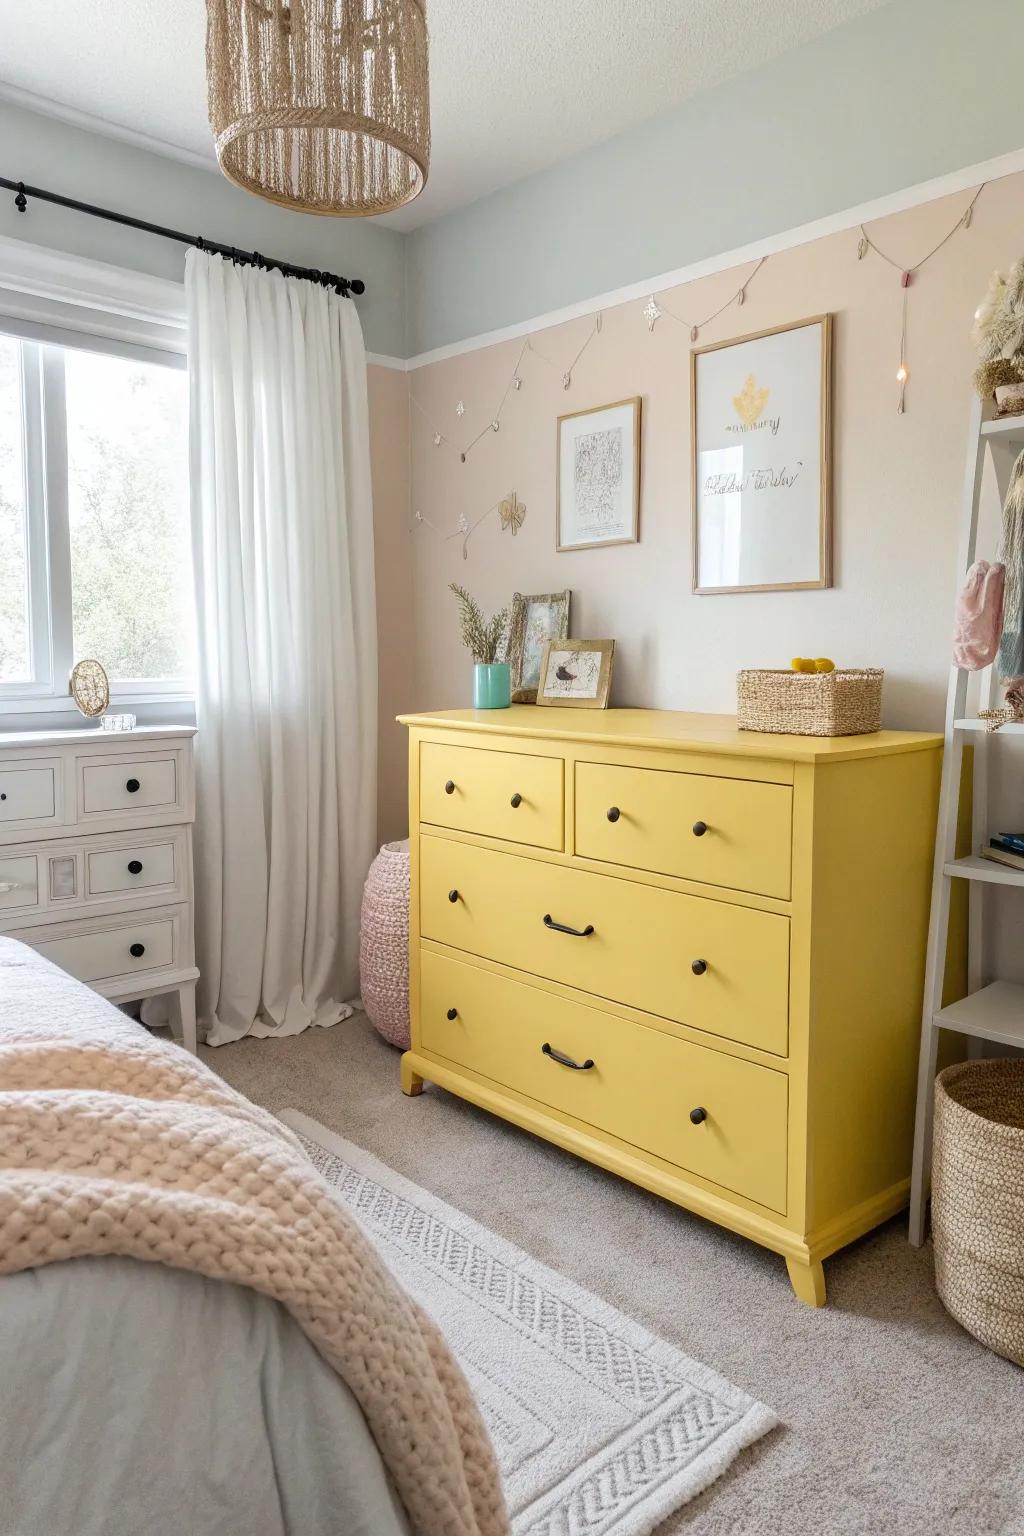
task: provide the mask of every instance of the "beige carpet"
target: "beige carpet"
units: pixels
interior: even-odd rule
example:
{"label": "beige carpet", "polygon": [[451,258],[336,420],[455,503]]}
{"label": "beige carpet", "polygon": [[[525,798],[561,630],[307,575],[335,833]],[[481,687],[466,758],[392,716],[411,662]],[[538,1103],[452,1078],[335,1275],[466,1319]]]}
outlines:
{"label": "beige carpet", "polygon": [[982,1348],[947,1317],[933,1290],[931,1249],[911,1250],[900,1219],[826,1263],[830,1306],[816,1313],[793,1299],[782,1260],[533,1138],[432,1087],[417,1099],[405,1099],[398,1088],[398,1058],[360,1015],[330,1030],[314,1030],[285,1041],[247,1041],[202,1053],[205,1060],[246,1095],[275,1111],[295,1106],[619,1308],[774,1409],[785,1426],[740,1456],[724,1477],[661,1528],[658,1536],[1020,1536],[1024,1531],[1024,1372]]}

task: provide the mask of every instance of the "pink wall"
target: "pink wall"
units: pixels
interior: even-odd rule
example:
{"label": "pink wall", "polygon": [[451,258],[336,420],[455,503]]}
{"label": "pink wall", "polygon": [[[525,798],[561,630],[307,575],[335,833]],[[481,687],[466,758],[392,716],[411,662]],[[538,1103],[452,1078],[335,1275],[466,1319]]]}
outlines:
{"label": "pink wall", "polygon": [[[602,332],[587,349],[566,392],[560,378],[593,323],[583,318],[534,335],[537,350],[523,359],[521,390],[510,395],[498,434],[489,432],[463,465],[448,446],[434,447],[432,423],[459,445],[489,422],[522,344],[513,340],[418,369],[407,375],[371,369],[382,670],[382,796],[389,828],[400,814],[403,744],[386,719],[397,707],[448,708],[469,702],[472,662],[459,645],[449,580],[462,580],[487,609],[505,605],[513,593],[573,588],[572,634],[618,640],[612,703],[723,711],[734,709],[735,672],[746,665],[785,665],[793,654],[832,655],[839,665],[876,664],[886,667],[886,724],[932,729],[942,721],[973,364],[969,325],[992,268],[1011,264],[1024,247],[1024,176],[994,181],[981,195],[972,219],[916,277],[910,291],[907,413],[896,414],[900,275],[872,254],[858,262],[856,228],[773,256],[751,284],[744,307],[733,307],[700,333],[704,343],[827,311],[834,315],[834,466],[835,586],[831,590],[696,597],[690,592],[689,341],[687,329],[666,317],[649,333],[641,299],[604,311]],[[640,544],[565,554],[555,553],[556,416],[636,394],[644,397]],[[894,215],[870,227],[873,236],[896,260],[911,265],[940,240],[970,200],[965,193]],[[678,314],[698,320],[727,299],[749,268],[709,276],[660,296]],[[489,518],[471,540],[466,563],[454,533],[460,512],[471,521],[514,487],[528,508],[525,526],[514,540]],[[404,406],[406,385],[428,418]],[[410,521],[417,508],[439,531]]]}

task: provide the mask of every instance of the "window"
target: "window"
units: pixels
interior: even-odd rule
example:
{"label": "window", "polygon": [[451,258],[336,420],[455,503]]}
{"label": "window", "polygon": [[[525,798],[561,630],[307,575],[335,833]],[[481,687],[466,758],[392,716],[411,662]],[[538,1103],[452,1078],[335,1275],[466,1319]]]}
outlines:
{"label": "window", "polygon": [[114,693],[124,698],[189,692],[192,671],[193,631],[188,514],[187,377],[178,357],[119,348],[117,352],[58,345],[0,333],[0,700],[55,700],[66,696],[67,676],[74,661],[92,655],[104,663]]}

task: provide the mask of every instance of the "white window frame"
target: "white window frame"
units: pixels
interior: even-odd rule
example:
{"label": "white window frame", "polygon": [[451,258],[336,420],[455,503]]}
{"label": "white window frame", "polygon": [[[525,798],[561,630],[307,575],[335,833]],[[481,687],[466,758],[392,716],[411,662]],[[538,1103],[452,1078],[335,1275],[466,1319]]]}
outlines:
{"label": "white window frame", "polygon": [[[48,714],[78,714],[66,683],[73,661],[70,543],[63,348],[72,347],[184,369],[188,366],[183,285],[0,237],[0,330],[24,341],[22,387],[25,434],[25,489],[31,682],[0,684],[0,717]],[[194,709],[193,689],[184,679],[112,679],[111,701],[124,708],[160,704]]]}

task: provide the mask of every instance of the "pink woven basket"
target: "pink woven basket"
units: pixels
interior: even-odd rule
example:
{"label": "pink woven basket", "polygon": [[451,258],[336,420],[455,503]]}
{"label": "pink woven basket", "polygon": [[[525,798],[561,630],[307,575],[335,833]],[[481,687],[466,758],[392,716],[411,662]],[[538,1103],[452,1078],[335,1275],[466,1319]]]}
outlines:
{"label": "pink woven basket", "polygon": [[364,889],[361,908],[360,955],[361,994],[365,1012],[379,1033],[393,1045],[408,1050],[410,1043],[409,993],[409,841],[404,840],[383,845],[370,868]]}

